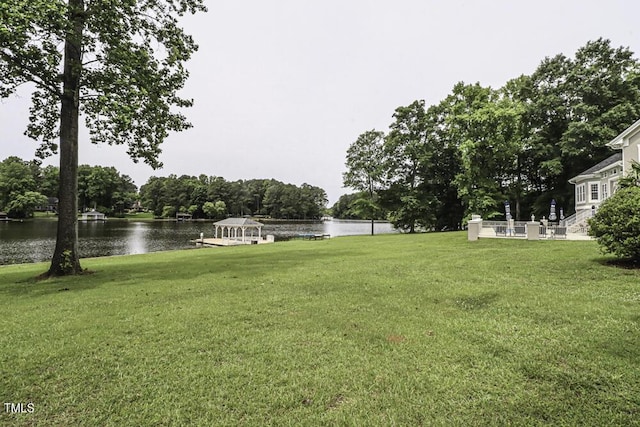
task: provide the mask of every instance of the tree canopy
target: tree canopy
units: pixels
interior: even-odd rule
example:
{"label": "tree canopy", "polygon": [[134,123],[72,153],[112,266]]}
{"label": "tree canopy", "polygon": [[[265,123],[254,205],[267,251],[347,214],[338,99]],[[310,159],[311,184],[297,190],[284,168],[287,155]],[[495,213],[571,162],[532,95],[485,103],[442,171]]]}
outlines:
{"label": "tree canopy", "polygon": [[[78,203],[81,211],[95,209],[110,216],[120,216],[130,209],[148,209],[158,217],[173,217],[179,212],[192,214],[194,218],[223,218],[229,215],[235,216],[252,215],[284,219],[319,219],[325,214],[327,195],[322,188],[305,183],[301,185],[288,184],[274,179],[255,179],[228,181],[222,177],[205,175],[193,176],[186,175],[161,177],[153,176],[139,190],[130,177],[119,172],[115,167],[93,166],[83,164],[78,166]],[[32,213],[34,209],[16,210],[18,206],[34,206],[38,210],[55,209],[55,203],[48,204],[49,199],[57,199],[58,168],[53,166],[42,167],[39,161],[26,161],[13,156],[0,161],[0,211],[7,211],[14,206],[11,217],[25,217]],[[45,197],[36,204],[25,202],[35,200],[33,194],[23,198],[26,193],[36,193]]]}
{"label": "tree canopy", "polygon": [[304,183],[300,186],[285,183],[272,179],[258,179],[227,181],[221,177],[201,175],[197,177],[185,175],[180,176],[170,175],[166,177],[152,177],[140,188],[140,197],[142,204],[157,216],[172,217],[178,212],[189,212],[197,218],[218,218],[226,216],[261,215],[285,219],[318,219],[323,215],[327,199],[326,192],[321,188]]}
{"label": "tree canopy", "polygon": [[178,19],[185,14],[206,10],[203,0],[67,0],[16,0],[0,3],[0,97],[10,96],[21,84],[30,83],[34,86],[27,135],[41,143],[36,153],[42,157],[60,152],[59,215],[57,240],[48,275],[77,274],[82,272],[77,251],[77,189],[79,117],[83,117],[92,143],[125,144],[130,157],[136,162],[141,159],[155,168],[160,166],[160,146],[171,131],[182,131],[191,125],[176,108],[191,106],[192,102],[177,95],[189,75],[183,65],[197,48],[193,39],[180,28]]}
{"label": "tree canopy", "polygon": [[[160,146],[170,131],[184,130],[191,125],[180,112],[172,111],[171,107],[188,107],[193,101],[178,97],[177,91],[183,87],[189,74],[183,65],[197,48],[194,40],[179,27],[178,17],[206,9],[201,0],[152,0],[138,1],[116,0],[16,0],[0,4],[0,96],[10,96],[18,86],[28,82],[34,84],[31,113],[27,134],[42,143],[37,154],[46,156],[57,152],[60,133],[60,105],[63,98],[69,95],[83,117],[93,143],[127,145],[129,154],[135,162],[141,159],[155,167],[162,165],[159,160]],[[75,78],[75,87],[69,88],[65,79]],[[63,64],[65,58],[73,64]],[[73,95],[64,91],[73,90]]]}
{"label": "tree canopy", "polygon": [[377,193],[385,181],[383,161],[385,157],[383,151],[384,133],[376,130],[370,130],[360,135],[355,142],[351,144],[347,152],[347,158],[346,162],[347,170],[343,175],[344,185],[360,191],[362,196],[353,202],[351,209],[357,216],[370,218],[371,222],[371,234],[374,235],[374,221],[378,214],[379,208],[377,197]]}
{"label": "tree canopy", "polygon": [[457,229],[474,213],[487,218],[504,217],[504,202],[510,200],[516,219],[547,216],[551,198],[570,215],[574,207],[574,191],[569,179],[612,154],[606,143],[640,117],[640,64],[628,47],[613,48],[609,40],[597,39],[578,49],[573,59],[562,55],[543,59],[532,74],[515,77],[499,89],[461,82],[454,85],[451,94],[437,104],[427,107],[422,100],[396,108],[388,131],[383,137],[384,159],[378,163],[386,180],[377,191],[379,203],[397,227],[412,231],[417,227],[424,229]]}

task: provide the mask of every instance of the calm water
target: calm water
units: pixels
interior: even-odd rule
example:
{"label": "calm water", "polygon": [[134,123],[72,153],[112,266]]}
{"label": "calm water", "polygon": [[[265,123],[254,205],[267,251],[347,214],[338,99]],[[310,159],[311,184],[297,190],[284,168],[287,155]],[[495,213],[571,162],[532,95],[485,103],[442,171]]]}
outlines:
{"label": "calm water", "polygon": [[[182,223],[158,221],[139,222],[111,220],[106,222],[79,222],[78,228],[80,256],[85,257],[136,254],[167,250],[195,248],[189,240],[198,239],[201,232],[207,237],[213,237],[213,223],[195,222],[186,222]],[[54,251],[57,222],[41,220],[20,222],[0,222],[0,265],[9,264],[48,261]],[[334,221],[304,224],[294,223],[266,224],[262,230],[262,235],[273,234],[277,240],[286,240],[306,233],[329,234],[333,237],[347,235],[370,234],[370,223],[366,221]],[[378,234],[396,232],[389,223],[376,223],[374,231]]]}

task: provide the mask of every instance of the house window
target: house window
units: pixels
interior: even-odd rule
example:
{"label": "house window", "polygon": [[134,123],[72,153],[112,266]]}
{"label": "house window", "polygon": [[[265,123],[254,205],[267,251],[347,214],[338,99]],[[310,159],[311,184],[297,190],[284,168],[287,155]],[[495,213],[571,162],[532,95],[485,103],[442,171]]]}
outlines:
{"label": "house window", "polygon": [[601,186],[602,194],[602,200],[606,200],[608,197],[608,185],[607,183],[603,183]]}
{"label": "house window", "polygon": [[599,200],[599,185],[597,184],[591,184],[590,187],[591,199],[592,201],[596,201]]}
{"label": "house window", "polygon": [[585,194],[585,184],[576,186],[576,201],[579,203],[583,203],[586,201]]}

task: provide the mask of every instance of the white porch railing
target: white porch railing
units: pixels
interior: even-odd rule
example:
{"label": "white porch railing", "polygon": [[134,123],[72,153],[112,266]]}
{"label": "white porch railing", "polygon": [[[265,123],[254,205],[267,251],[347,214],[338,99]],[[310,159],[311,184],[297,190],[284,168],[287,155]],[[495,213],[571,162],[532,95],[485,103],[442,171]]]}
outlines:
{"label": "white porch railing", "polygon": [[592,216],[591,210],[587,209],[588,210],[581,210],[568,217],[567,217],[561,222],[565,225],[563,226],[569,227],[579,222],[587,221],[586,220]]}
{"label": "white porch railing", "polygon": [[587,233],[588,229],[587,221],[593,214],[591,209],[586,209],[578,211],[574,214],[564,219],[561,223],[563,226],[567,227],[568,231],[572,233]]}
{"label": "white porch railing", "polygon": [[[527,238],[528,234],[527,221],[514,221],[513,228],[509,228],[507,221],[486,221],[482,220],[482,228],[480,231],[479,237],[514,237]],[[554,225],[550,224],[546,226],[539,225],[538,232],[538,238],[544,239],[545,238],[567,238],[568,229],[561,225]]]}

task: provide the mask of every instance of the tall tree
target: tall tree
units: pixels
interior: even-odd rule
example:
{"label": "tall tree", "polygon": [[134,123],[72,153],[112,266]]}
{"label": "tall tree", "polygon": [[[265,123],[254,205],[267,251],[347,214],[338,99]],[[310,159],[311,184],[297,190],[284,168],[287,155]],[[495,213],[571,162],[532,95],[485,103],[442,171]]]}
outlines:
{"label": "tall tree", "polygon": [[407,230],[411,233],[415,231],[416,226],[431,228],[435,226],[438,201],[431,185],[433,175],[434,146],[428,143],[427,137],[429,130],[426,110],[424,101],[418,100],[407,106],[397,107],[393,115],[395,120],[390,126],[390,131],[385,141],[385,171],[389,184],[383,198],[384,204],[390,211],[390,219],[396,227]]}
{"label": "tall tree", "polygon": [[574,59],[559,55],[552,58],[545,58],[531,76],[521,78],[521,90],[518,95],[527,108],[524,116],[528,179],[535,187],[534,210],[540,215],[548,211],[550,198],[555,198],[560,206],[574,207],[573,187],[567,180],[612,154],[606,143],[635,121],[640,113],[640,64],[629,49],[624,47],[614,48],[609,40],[599,39],[588,43],[577,51]]}
{"label": "tall tree", "polygon": [[129,176],[120,174],[114,167],[80,165],[78,168],[78,200],[79,206],[82,210],[86,210],[90,208],[95,208],[109,215],[123,213],[124,208],[132,204],[136,196],[137,188]]}
{"label": "tall tree", "polygon": [[35,191],[37,187],[36,175],[38,174],[30,163],[15,156],[11,156],[0,162],[0,209],[6,209],[9,203],[20,194],[31,191]]}
{"label": "tall tree", "polygon": [[325,191],[318,187],[303,183],[300,188],[300,201],[298,202],[301,209],[303,219],[319,219],[322,215],[327,203],[327,196]]}
{"label": "tall tree", "polygon": [[360,212],[363,213],[363,206],[367,206],[366,212],[371,220],[371,235],[374,235],[374,223],[376,216],[376,212],[379,208],[377,197],[378,193],[384,182],[384,171],[383,167],[384,151],[384,133],[380,131],[370,130],[360,135],[355,142],[351,144],[347,151],[346,164],[347,170],[343,175],[343,185],[364,192],[367,196],[366,202],[359,202],[360,208]]}
{"label": "tall tree", "polygon": [[48,165],[42,169],[41,173],[41,177],[39,185],[39,192],[48,197],[58,197],[59,179],[59,168],[54,166]]}
{"label": "tall tree", "polygon": [[368,195],[360,193],[353,193],[341,195],[331,208],[331,215],[336,218],[341,219],[371,219],[368,217],[362,217],[357,209],[354,209],[354,203],[359,200],[363,199],[367,199]]}
{"label": "tall tree", "polygon": [[428,191],[433,194],[437,201],[435,208],[436,222],[434,227],[438,230],[455,230],[460,228],[462,224],[464,209],[454,182],[456,177],[461,171],[461,161],[459,149],[459,141],[451,137],[447,130],[448,106],[445,100],[439,104],[428,108],[426,112],[426,143],[432,153],[427,164],[421,169],[424,191]]}
{"label": "tall tree", "polygon": [[168,178],[152,176],[147,181],[147,182],[140,187],[140,199],[143,206],[153,212],[155,216],[160,216],[161,214],[163,203],[163,192],[162,192],[164,181]]}
{"label": "tall tree", "polygon": [[77,181],[79,117],[82,112],[93,143],[127,144],[130,157],[136,162],[142,159],[153,167],[159,167],[160,146],[170,131],[181,131],[191,126],[182,114],[172,111],[171,107],[189,107],[193,102],[177,95],[189,76],[183,65],[198,47],[178,25],[178,16],[206,10],[203,0],[67,0],[14,0],[0,3],[0,97],[10,96],[19,85],[28,82],[35,83],[27,135],[42,142],[37,153],[43,156],[59,151],[60,161],[59,215],[56,245],[48,275],[52,276],[82,273],[78,252],[77,221]]}
{"label": "tall tree", "polygon": [[38,192],[27,191],[25,193],[16,195],[7,206],[7,211],[9,216],[17,218],[27,218],[32,217],[34,212],[39,207],[47,206],[47,197]]}
{"label": "tall tree", "polygon": [[521,123],[522,108],[520,104],[512,100],[502,92],[474,85],[465,87],[459,86],[454,90],[460,90],[467,96],[471,97],[470,107],[459,111],[452,119],[459,124],[458,129],[461,143],[459,147],[462,163],[461,170],[455,180],[459,194],[465,205],[467,217],[476,212],[487,218],[502,216],[502,201],[515,196],[516,219],[520,216],[521,184],[518,159],[522,150]]}

